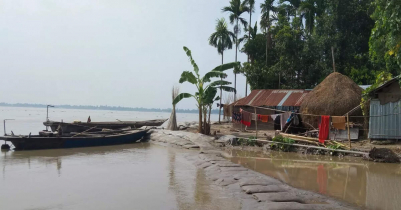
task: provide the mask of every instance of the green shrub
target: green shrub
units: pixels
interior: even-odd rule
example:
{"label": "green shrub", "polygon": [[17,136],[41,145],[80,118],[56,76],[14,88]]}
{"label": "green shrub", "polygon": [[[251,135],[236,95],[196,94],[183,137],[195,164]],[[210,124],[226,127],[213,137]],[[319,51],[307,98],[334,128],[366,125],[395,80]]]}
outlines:
{"label": "green shrub", "polygon": [[[277,142],[279,143],[274,143],[269,146],[273,149],[276,148],[277,148],[282,151],[289,152],[292,146],[290,145],[295,143],[295,141],[294,140],[286,137],[280,136],[282,135],[277,135],[273,139],[272,138],[273,142]],[[281,143],[286,143],[284,144],[279,144]]]}

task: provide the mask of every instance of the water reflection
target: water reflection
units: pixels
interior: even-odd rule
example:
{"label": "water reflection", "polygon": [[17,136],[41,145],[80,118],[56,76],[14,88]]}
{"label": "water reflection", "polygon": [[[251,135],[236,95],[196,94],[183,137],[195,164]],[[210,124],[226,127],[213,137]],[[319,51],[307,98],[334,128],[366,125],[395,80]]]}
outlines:
{"label": "water reflection", "polygon": [[401,166],[397,164],[382,164],[362,161],[351,158],[344,158],[321,156],[313,156],[290,153],[273,152],[268,155],[256,152],[240,151],[231,151],[233,156],[232,161],[241,164],[246,167],[259,172],[279,179],[295,187],[312,191],[331,196],[359,206],[377,210],[393,210],[400,209],[401,201],[398,197],[401,193]]}
{"label": "water reflection", "polygon": [[[191,209],[217,209],[240,209],[240,203],[236,202],[232,198],[223,197],[220,190],[212,190],[210,186],[211,182],[207,180],[203,170],[195,168],[192,163],[186,162],[185,165],[182,160],[183,154],[176,151],[170,148],[168,153],[169,163],[169,188],[174,194],[178,209],[184,210]],[[193,155],[197,155],[197,152],[192,151]],[[188,177],[193,177],[189,179]]]}
{"label": "water reflection", "polygon": [[9,166],[18,165],[19,167],[25,163],[26,163],[27,169],[31,169],[31,162],[33,162],[45,165],[47,167],[51,166],[55,166],[57,170],[58,175],[61,176],[62,163],[63,159],[73,158],[77,157],[98,155],[102,156],[113,153],[120,153],[124,151],[124,150],[128,151],[132,149],[145,149],[149,147],[151,143],[135,143],[137,144],[119,145],[113,146],[91,147],[82,148],[64,149],[35,150],[27,151],[1,151],[0,165],[2,166],[3,172],[3,181],[5,178],[8,165]]}

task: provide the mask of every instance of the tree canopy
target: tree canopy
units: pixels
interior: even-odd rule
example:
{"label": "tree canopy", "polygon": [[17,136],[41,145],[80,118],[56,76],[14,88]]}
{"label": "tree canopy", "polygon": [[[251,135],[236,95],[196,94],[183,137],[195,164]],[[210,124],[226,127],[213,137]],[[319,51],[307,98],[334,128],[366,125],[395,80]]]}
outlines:
{"label": "tree canopy", "polygon": [[[243,28],[246,34],[240,39],[243,44],[241,51],[249,56],[249,63],[244,63],[241,71],[246,77],[252,89],[273,88],[295,88],[306,89],[313,88],[334,70],[348,76],[359,84],[374,84],[378,73],[386,72],[396,75],[401,74],[401,11],[401,0],[275,0],[264,0],[260,5],[262,12],[260,26],[248,27]],[[236,4],[240,5],[248,3],[235,0]],[[258,31],[259,27],[263,31]]]}

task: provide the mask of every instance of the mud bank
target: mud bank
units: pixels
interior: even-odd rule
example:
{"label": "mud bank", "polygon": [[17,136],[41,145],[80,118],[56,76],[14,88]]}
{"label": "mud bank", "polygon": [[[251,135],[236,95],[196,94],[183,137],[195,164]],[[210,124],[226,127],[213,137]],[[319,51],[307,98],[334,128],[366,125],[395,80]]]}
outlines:
{"label": "mud bank", "polygon": [[227,154],[213,146],[214,138],[209,136],[187,132],[179,131],[152,130],[150,137],[151,142],[155,142],[173,145],[188,149],[195,148],[200,148],[200,154],[186,157],[198,167],[204,170],[207,178],[217,185],[221,187],[227,195],[236,199],[241,202],[242,209],[298,210],[304,210],[308,209],[313,210],[346,209],[356,209],[349,205],[315,193],[294,188],[282,182],[270,177],[243,167],[224,158]]}

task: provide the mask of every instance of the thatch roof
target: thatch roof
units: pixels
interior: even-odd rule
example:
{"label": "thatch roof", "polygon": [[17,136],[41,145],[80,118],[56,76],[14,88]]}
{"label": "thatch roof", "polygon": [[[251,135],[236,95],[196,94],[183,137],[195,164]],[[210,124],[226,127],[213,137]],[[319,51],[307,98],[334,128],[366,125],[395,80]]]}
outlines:
{"label": "thatch roof", "polygon": [[[362,95],[362,89],[356,83],[346,76],[336,72],[334,72],[328,76],[306,96],[302,104],[301,105],[300,112],[304,114],[326,115],[335,116],[342,116],[360,104]],[[317,117],[303,117],[306,121],[315,126],[317,126],[319,118]],[[353,115],[362,115],[361,109],[358,111],[353,113]]]}

